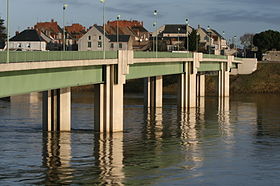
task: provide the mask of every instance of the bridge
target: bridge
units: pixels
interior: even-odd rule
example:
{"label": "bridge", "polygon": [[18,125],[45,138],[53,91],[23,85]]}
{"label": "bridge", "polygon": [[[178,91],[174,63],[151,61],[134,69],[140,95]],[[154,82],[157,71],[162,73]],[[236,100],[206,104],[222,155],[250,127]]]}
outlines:
{"label": "bridge", "polygon": [[229,79],[230,71],[238,68],[238,66],[251,60],[256,61],[256,59],[246,59],[236,58],[232,56],[222,56],[198,53],[142,52],[124,51],[106,51],[106,56],[104,60],[103,52],[81,51],[52,52],[48,51],[44,52],[35,51],[21,52],[10,52],[10,63],[6,63],[6,52],[0,52],[0,98],[34,92],[42,92],[43,97],[42,128],[46,131],[71,131],[71,87],[86,85],[94,85],[94,120],[95,130],[102,132],[114,132],[123,131],[123,87],[127,80],[145,78],[144,93],[145,107],[152,109],[162,106],[163,75],[177,75],[178,79],[178,107],[183,108],[197,107],[197,98],[205,95],[205,72],[218,72],[218,97],[223,98],[229,96]]}

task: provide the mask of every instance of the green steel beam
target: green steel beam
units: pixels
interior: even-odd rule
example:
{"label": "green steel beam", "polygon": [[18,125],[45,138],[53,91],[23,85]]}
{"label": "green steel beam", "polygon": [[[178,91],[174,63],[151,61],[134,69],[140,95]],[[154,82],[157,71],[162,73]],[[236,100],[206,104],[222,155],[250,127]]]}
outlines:
{"label": "green steel beam", "polygon": [[171,63],[142,63],[134,64],[130,65],[129,72],[129,73],[130,74],[126,75],[126,79],[135,79],[148,77],[157,76],[174,74],[178,74],[183,73],[184,70],[182,62],[173,62]]}
{"label": "green steel beam", "polygon": [[210,62],[205,63],[207,62],[203,63],[203,61],[200,65],[199,69],[198,70],[199,72],[212,71],[217,71],[221,70],[221,66],[220,64],[222,63],[215,63],[213,62],[209,63]]}
{"label": "green steel beam", "polygon": [[85,85],[95,84],[103,82],[102,75],[102,66],[88,66],[84,67],[74,67],[68,68],[48,69],[34,70],[22,71],[0,72],[0,98],[14,95],[18,95],[33,92],[38,92],[47,90]]}
{"label": "green steel beam", "polygon": [[[164,52],[158,52],[157,54],[157,58],[193,58],[193,53],[180,53]],[[139,52],[135,51],[134,54],[134,58],[156,58],[156,52]]]}

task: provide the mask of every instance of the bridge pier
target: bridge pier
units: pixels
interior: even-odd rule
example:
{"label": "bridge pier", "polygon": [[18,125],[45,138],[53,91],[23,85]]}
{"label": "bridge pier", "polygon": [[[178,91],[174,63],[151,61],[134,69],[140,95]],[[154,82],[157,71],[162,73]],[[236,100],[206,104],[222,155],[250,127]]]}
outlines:
{"label": "bridge pier", "polygon": [[218,96],[221,97],[229,97],[230,91],[230,68],[234,59],[234,57],[232,56],[228,56],[228,60],[227,63],[221,63],[221,69],[218,74],[219,81],[218,82]]}
{"label": "bridge pier", "polygon": [[71,129],[71,88],[60,88],[62,89],[58,89],[46,91],[43,92],[43,100],[42,98],[43,104],[43,114],[43,130],[46,131],[70,131]]}
{"label": "bridge pier", "polygon": [[163,105],[163,77],[161,76],[157,76],[155,77],[151,77],[145,78],[144,83],[144,104],[145,108],[161,108]]}
{"label": "bridge pier", "polygon": [[95,93],[94,100],[95,104],[94,119],[94,129],[99,132],[103,133],[108,132],[119,132],[123,131],[123,97],[124,85],[126,81],[126,76],[129,72],[129,63],[132,63],[133,55],[133,51],[119,51],[118,56],[118,64],[108,65],[104,65],[105,72],[104,77],[105,84],[99,84],[95,85]]}

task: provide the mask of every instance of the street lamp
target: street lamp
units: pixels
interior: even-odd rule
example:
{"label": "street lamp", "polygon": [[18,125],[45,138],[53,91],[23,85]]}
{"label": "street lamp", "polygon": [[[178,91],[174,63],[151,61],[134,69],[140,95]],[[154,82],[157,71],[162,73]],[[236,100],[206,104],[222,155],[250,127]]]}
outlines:
{"label": "street lamp", "polygon": [[105,50],[105,21],[104,23],[105,19],[105,0],[100,0],[101,4],[102,2],[103,8],[103,59],[107,58],[106,57]]}
{"label": "street lamp", "polygon": [[154,10],[154,15],[156,19],[156,23],[155,21],[156,27],[156,59],[158,56],[157,54],[158,50],[158,31],[157,27],[158,17],[158,11],[156,10]]}
{"label": "street lamp", "polygon": [[10,58],[9,53],[10,48],[9,43],[9,0],[6,1],[7,8],[6,13],[7,11],[7,45],[6,49],[7,47],[7,52],[6,63],[9,63],[9,56]]}
{"label": "street lamp", "polygon": [[67,4],[63,4],[63,51],[65,51],[66,43],[66,37],[65,34],[66,36],[65,31],[65,11],[68,5]]}
{"label": "street lamp", "polygon": [[186,27],[187,41],[187,51],[189,51],[189,41],[188,34],[189,36],[188,31],[189,21],[190,20],[186,19]]}
{"label": "street lamp", "polygon": [[197,31],[196,36],[196,52],[198,52],[199,44],[199,33]]}
{"label": "street lamp", "polygon": [[234,36],[234,47],[236,50],[235,56],[237,57],[237,51],[236,40],[237,36]]}
{"label": "street lamp", "polygon": [[[152,36],[153,44],[152,42],[153,46],[152,44],[153,51],[154,53],[155,49],[155,43],[154,39],[155,41],[153,34]],[[156,22],[154,22],[153,25],[154,29],[156,25]]]}
{"label": "street lamp", "polygon": [[179,34],[181,29],[179,27],[178,29],[178,52],[179,50],[180,43],[179,38]]}
{"label": "street lamp", "polygon": [[208,54],[210,54],[211,46],[211,35],[209,34],[211,34],[210,30],[210,26],[207,27],[209,39],[209,47]]}
{"label": "street lamp", "polygon": [[119,31],[118,24],[120,17],[120,15],[118,15],[117,18],[117,48],[119,51]]}

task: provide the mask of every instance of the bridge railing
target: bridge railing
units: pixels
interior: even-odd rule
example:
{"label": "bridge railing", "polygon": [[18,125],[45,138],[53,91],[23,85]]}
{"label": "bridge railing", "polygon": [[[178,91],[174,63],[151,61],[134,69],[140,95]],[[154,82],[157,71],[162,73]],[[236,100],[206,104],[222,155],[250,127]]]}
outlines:
{"label": "bridge railing", "polygon": [[[62,61],[81,60],[102,59],[103,59],[103,51],[10,51],[9,54],[10,62],[30,62],[51,61]],[[115,51],[106,51],[106,59],[117,59],[119,54]],[[7,60],[7,54],[5,51],[1,51],[0,54],[0,63],[5,63]]]}
{"label": "bridge railing", "polygon": [[141,52],[135,51],[134,54],[134,58],[191,58],[193,57],[193,53],[184,53],[168,52]]}
{"label": "bridge railing", "polygon": [[227,56],[220,55],[208,54],[203,54],[203,58],[217,59],[227,59]]}

